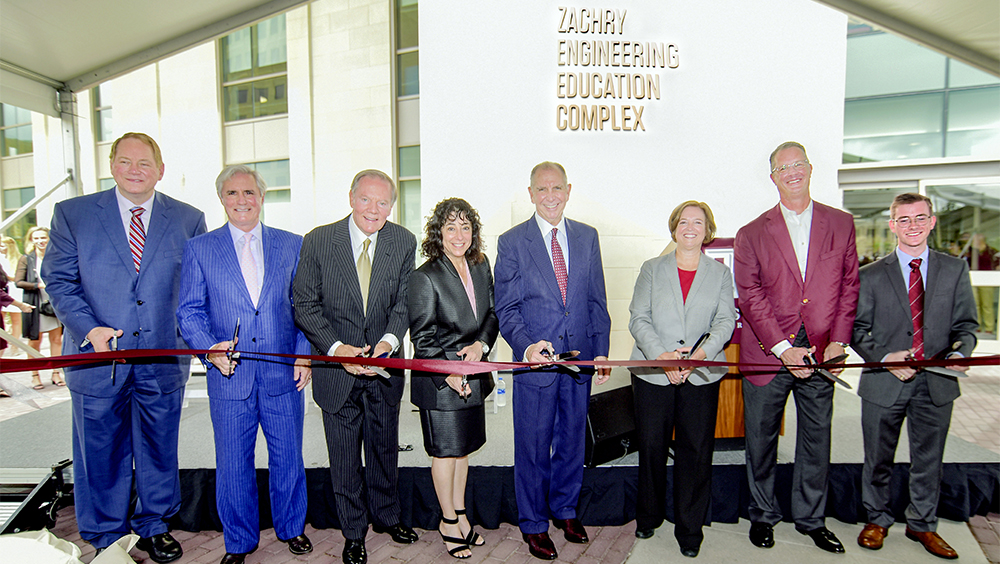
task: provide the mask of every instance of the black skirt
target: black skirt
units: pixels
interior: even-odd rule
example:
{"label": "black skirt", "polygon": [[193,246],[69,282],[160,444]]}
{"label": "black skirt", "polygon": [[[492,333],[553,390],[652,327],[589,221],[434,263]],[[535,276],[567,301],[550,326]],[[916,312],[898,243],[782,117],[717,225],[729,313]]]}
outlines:
{"label": "black skirt", "polygon": [[437,458],[454,458],[466,456],[482,447],[486,440],[484,405],[479,405],[465,409],[444,411],[431,409],[419,409],[425,449],[429,456]]}

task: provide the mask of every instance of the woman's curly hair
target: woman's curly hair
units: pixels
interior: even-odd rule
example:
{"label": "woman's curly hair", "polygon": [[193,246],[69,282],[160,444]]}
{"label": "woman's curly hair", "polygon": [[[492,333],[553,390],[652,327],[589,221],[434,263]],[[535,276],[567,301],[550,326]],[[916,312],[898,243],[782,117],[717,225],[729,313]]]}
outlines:
{"label": "woman's curly hair", "polygon": [[421,245],[421,253],[430,260],[435,260],[445,255],[441,231],[447,222],[457,217],[466,219],[470,223],[472,230],[472,241],[465,254],[467,260],[472,266],[481,262],[485,259],[482,251],[485,247],[481,237],[481,224],[478,213],[468,202],[460,198],[449,198],[438,203],[427,220],[424,231],[425,235]]}

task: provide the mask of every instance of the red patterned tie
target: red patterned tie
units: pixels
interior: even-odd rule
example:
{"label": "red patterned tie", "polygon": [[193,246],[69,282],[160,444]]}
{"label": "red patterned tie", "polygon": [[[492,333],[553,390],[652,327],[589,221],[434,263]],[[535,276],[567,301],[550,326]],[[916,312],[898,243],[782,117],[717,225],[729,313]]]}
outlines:
{"label": "red patterned tie", "polygon": [[560,246],[557,240],[558,228],[553,228],[551,234],[552,234],[551,245],[551,250],[553,265],[557,281],[562,297],[563,305],[566,305],[567,279],[567,270],[563,254]]}
{"label": "red patterned tie", "polygon": [[911,270],[909,280],[908,294],[910,306],[913,328],[913,347],[914,351],[913,356],[916,360],[924,360],[923,324],[924,304],[924,290],[920,268],[922,260],[918,258],[912,260],[909,264]]}
{"label": "red patterned tie", "polygon": [[145,232],[141,217],[145,210],[141,206],[137,206],[130,209],[132,216],[129,227],[129,243],[136,272],[139,273],[145,238]]}

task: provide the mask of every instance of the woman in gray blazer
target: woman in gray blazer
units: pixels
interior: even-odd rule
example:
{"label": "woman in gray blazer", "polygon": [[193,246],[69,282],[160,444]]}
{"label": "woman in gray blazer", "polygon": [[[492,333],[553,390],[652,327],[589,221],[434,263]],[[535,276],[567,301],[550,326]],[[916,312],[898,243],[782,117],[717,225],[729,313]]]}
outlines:
{"label": "woman in gray blazer", "polygon": [[[414,358],[478,361],[485,357],[497,339],[499,328],[494,309],[493,281],[489,263],[482,251],[481,226],[477,212],[463,199],[453,198],[439,202],[427,223],[421,249],[428,260],[410,277],[408,295],[411,340],[414,346]],[[470,375],[464,384],[462,376],[415,372],[411,381],[411,402],[419,408],[425,448],[432,461],[432,478],[442,512],[442,522],[439,531],[451,556],[462,559],[471,557],[470,547],[481,546],[485,542],[473,529],[465,514],[465,493],[468,470],[468,455],[481,447],[486,441],[484,402],[494,387],[491,373]]]}
{"label": "woman in gray blazer", "polygon": [[[684,556],[697,557],[703,537],[702,528],[711,499],[711,470],[720,379],[728,370],[724,367],[700,367],[691,369],[668,368],[631,368],[639,449],[639,473],[636,521],[636,536],[643,539],[651,537],[665,517],[667,447],[672,444],[674,451],[673,497],[675,512],[675,535]],[[678,247],[672,252],[645,262],[636,283],[630,309],[629,330],[636,341],[631,360],[725,360],[723,349],[733,332],[736,318],[732,276],[728,267],[704,255],[700,248],[714,238],[716,227],[711,209],[704,202],[686,201],[674,209],[669,220],[671,234]],[[690,350],[704,333],[711,334],[695,351]]]}

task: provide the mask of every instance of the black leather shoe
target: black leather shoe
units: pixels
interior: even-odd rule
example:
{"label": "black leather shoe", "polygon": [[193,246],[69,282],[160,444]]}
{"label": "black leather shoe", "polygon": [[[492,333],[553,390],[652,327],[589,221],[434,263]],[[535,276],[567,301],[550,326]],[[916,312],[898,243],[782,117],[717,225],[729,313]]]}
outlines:
{"label": "black leather shoe", "polygon": [[821,527],[810,531],[805,531],[797,529],[799,533],[810,537],[818,548],[833,553],[844,553],[845,549],[835,534],[825,527]]}
{"label": "black leather shoe", "polygon": [[141,550],[146,551],[151,559],[159,564],[164,564],[175,561],[181,557],[183,553],[180,543],[173,538],[168,531],[148,538],[141,538],[135,546]]}
{"label": "black leather shoe", "polygon": [[229,553],[227,552],[221,560],[219,564],[244,564],[245,559],[248,555],[253,553],[257,550],[258,546],[256,546],[248,552],[244,553]]}
{"label": "black leather shoe", "polygon": [[640,539],[647,539],[651,538],[654,534],[654,529],[641,529],[637,528],[635,534],[636,537]]}
{"label": "black leather shoe", "polygon": [[557,557],[556,549],[552,541],[547,532],[535,534],[523,534],[523,539],[528,545],[530,554],[537,558],[545,560],[555,560]]}
{"label": "black leather shoe", "polygon": [[284,540],[278,539],[287,544],[291,553],[297,555],[307,554],[313,550],[313,546],[307,536],[304,533],[290,539]]}
{"label": "black leather shoe", "polygon": [[345,564],[367,564],[367,555],[364,540],[351,540],[347,539],[342,555],[343,560]]}
{"label": "black leather shoe", "polygon": [[701,547],[682,547],[680,551],[683,556],[693,558],[698,556]]}
{"label": "black leather shoe", "polygon": [[770,548],[774,547],[773,528],[771,524],[756,522],[751,524],[751,527],[749,533],[749,538],[752,544],[761,548]]}
{"label": "black leather shoe", "polygon": [[384,533],[388,533],[394,542],[401,544],[412,544],[418,540],[417,534],[410,528],[405,526],[400,523],[395,523],[397,524],[387,527],[382,527],[377,525],[373,525],[373,531],[379,534]]}
{"label": "black leather shoe", "polygon": [[581,544],[589,542],[589,538],[583,525],[577,518],[565,519],[567,520],[555,519],[552,520],[555,527],[564,531],[564,535],[567,541],[573,543]]}

